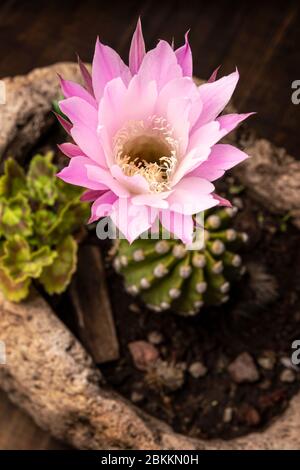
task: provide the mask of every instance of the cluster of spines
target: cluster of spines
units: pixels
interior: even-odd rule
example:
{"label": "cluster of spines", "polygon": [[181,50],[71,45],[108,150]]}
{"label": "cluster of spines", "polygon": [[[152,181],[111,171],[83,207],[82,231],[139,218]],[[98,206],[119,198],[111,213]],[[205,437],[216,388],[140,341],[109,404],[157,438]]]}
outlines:
{"label": "cluster of spines", "polygon": [[237,208],[222,208],[208,211],[204,226],[205,230],[205,244],[202,250],[187,250],[184,244],[175,239],[165,240],[137,239],[131,246],[126,240],[120,240],[114,260],[114,266],[117,271],[122,273],[125,279],[125,288],[130,294],[135,295],[139,294],[149,309],[158,312],[170,309],[182,315],[196,315],[204,305],[217,305],[225,302],[229,299],[230,283],[239,277],[244,271],[241,258],[235,251],[241,245],[249,240],[247,234],[239,232],[230,227],[231,219],[237,212]]}

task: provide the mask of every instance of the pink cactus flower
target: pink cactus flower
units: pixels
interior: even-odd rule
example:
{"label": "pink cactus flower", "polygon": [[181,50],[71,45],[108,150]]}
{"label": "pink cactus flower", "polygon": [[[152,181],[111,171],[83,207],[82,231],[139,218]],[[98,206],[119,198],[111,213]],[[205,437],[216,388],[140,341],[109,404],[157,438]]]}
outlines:
{"label": "pink cactus flower", "polygon": [[88,188],[82,199],[92,202],[90,223],[108,215],[130,243],[159,220],[164,228],[188,243],[192,241],[193,231],[193,215],[216,205],[230,203],[215,194],[212,182],[222,176],[224,172],[248,157],[245,153],[230,145],[217,143],[252,113],[219,115],[230,100],[239,78],[238,70],[217,80],[215,72],[206,84],[197,86],[192,77],[192,55],[187,35],[183,46],[176,50],[166,41],[160,40],[155,48],[146,53],[140,20],[131,41],[128,67],[115,51],[97,40],[94,55],[91,75],[80,60],[79,63],[85,86],[61,78],[61,86],[65,98],[59,103],[61,111],[68,117],[69,121],[59,118],[60,122],[70,134],[74,142],[60,145],[62,152],[70,158],[70,164],[57,175],[68,183]]}

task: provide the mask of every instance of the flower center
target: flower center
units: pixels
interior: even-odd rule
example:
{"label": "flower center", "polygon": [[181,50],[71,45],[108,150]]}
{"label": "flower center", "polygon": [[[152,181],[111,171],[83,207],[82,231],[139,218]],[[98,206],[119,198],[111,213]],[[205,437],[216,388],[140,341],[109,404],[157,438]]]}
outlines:
{"label": "flower center", "polygon": [[159,192],[170,189],[170,179],[177,163],[179,150],[179,142],[174,137],[173,129],[164,118],[153,116],[144,121],[129,121],[116,135],[114,141],[114,155],[116,162],[127,176],[132,176],[136,174],[140,174],[148,181],[151,192]]}

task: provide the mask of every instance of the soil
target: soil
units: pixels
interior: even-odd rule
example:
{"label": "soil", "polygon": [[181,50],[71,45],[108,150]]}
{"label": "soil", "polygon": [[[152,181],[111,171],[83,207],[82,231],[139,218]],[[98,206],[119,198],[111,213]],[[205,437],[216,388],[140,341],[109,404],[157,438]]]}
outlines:
{"label": "soil", "polygon": [[[205,308],[196,317],[184,318],[170,312],[158,314],[150,311],[137,299],[124,292],[122,279],[112,268],[108,254],[111,244],[98,241],[93,230],[84,242],[96,244],[106,255],[106,267],[107,279],[120,345],[120,360],[100,366],[101,370],[110,385],[121,394],[150,414],[168,422],[176,431],[193,437],[230,439],[264,427],[287,407],[290,399],[300,389],[300,371],[290,363],[293,341],[300,338],[300,265],[299,232],[290,224],[287,217],[272,216],[250,198],[245,190],[229,177],[220,189],[240,193],[230,195],[231,202],[235,200],[243,206],[234,220],[234,227],[248,233],[249,243],[242,256],[248,269],[241,281],[232,288],[230,301],[220,307]],[[129,348],[129,343],[142,340],[148,342],[153,332],[162,340],[156,346],[161,360],[182,370],[182,384],[174,391],[165,388],[145,371],[138,370],[134,364]],[[228,371],[228,366],[243,353],[249,353],[259,376],[254,382],[239,383]],[[69,297],[65,294],[47,299],[66,323],[76,334],[76,326]],[[190,366],[200,361],[205,374],[198,378],[193,377],[189,370]],[[267,369],[262,359],[269,358]],[[45,149],[43,145],[38,145],[40,151]]]}

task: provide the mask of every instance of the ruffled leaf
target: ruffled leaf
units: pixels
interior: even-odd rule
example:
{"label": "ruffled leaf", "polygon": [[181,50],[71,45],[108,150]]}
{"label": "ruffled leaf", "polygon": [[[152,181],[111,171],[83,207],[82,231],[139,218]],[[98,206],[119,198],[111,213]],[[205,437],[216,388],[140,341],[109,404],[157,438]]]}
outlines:
{"label": "ruffled leaf", "polygon": [[50,206],[54,204],[57,198],[58,192],[57,193],[56,180],[55,175],[57,170],[55,166],[51,163],[52,157],[52,153],[49,153],[44,156],[40,155],[36,155],[31,161],[27,177],[28,186],[30,193],[31,198],[35,200]]}
{"label": "ruffled leaf", "polygon": [[45,289],[50,294],[59,294],[65,291],[70,282],[72,276],[75,271],[77,262],[77,244],[73,237],[69,235],[58,244],[56,248],[57,252],[57,256],[52,264],[44,269],[39,280]]}
{"label": "ruffled leaf", "polygon": [[10,198],[15,196],[22,191],[26,190],[26,177],[24,171],[20,165],[13,158],[9,158],[4,165],[4,174],[0,178],[0,197],[6,198]]}
{"label": "ruffled leaf", "polygon": [[32,227],[33,223],[32,220],[31,209],[27,200],[24,195],[20,194],[19,195],[12,198],[12,199],[0,201],[0,234],[8,238],[16,234],[21,233],[26,237],[32,235]]}
{"label": "ruffled leaf", "polygon": [[34,252],[32,252],[26,239],[19,235],[15,235],[15,236],[5,241],[3,245],[3,255],[0,259],[0,266],[14,282],[20,282],[24,281],[28,278],[38,278],[41,274],[44,267],[52,264],[56,256],[56,253],[52,251],[48,246],[44,246]]}
{"label": "ruffled leaf", "polygon": [[19,302],[27,297],[29,293],[29,288],[32,281],[28,278],[22,281],[16,281],[12,280],[8,274],[4,270],[0,268],[0,289],[7,300],[14,302]]}

